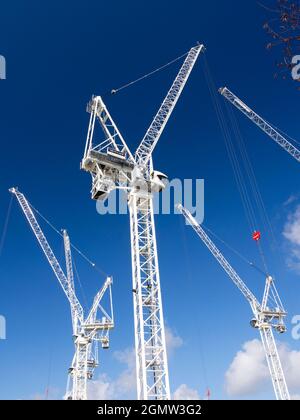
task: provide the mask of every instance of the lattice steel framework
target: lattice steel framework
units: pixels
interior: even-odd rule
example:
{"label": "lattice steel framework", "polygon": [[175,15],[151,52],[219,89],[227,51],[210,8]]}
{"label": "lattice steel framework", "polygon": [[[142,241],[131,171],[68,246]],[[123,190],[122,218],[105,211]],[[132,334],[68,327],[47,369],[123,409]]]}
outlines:
{"label": "lattice steel framework", "polygon": [[[23,194],[16,188],[11,188],[10,192],[15,195],[51,267],[70,303],[72,319],[75,352],[71,366],[69,370],[67,389],[65,399],[80,400],[86,400],[88,397],[88,380],[92,379],[95,368],[99,365],[98,358],[98,343],[100,342],[103,348],[109,348],[109,332],[114,326],[112,303],[112,294],[111,290],[112,278],[108,277],[103,286],[96,295],[91,309],[85,319],[83,309],[75,293],[70,240],[66,230],[63,231],[63,235],[65,250],[67,276],[66,276],[52,250],[35,216],[29,203]],[[101,301],[107,289],[109,290],[110,314],[107,313],[101,305]],[[103,314],[100,320],[98,316],[100,312]]]}
{"label": "lattice steel framework", "polygon": [[[155,399],[160,400],[170,400],[170,391],[160,282],[153,210],[153,194],[164,188],[166,175],[152,169],[152,153],[177,102],[200,53],[204,49],[203,45],[197,45],[189,51],[179,72],[137,150],[134,157],[131,153],[116,125],[113,121],[101,97],[93,97],[87,109],[91,113],[86,145],[81,167],[92,175],[92,198],[104,200],[113,189],[119,188],[127,190],[130,219],[132,270],[134,316],[137,383],[137,397],[141,400]],[[96,141],[95,127],[96,121],[99,121],[104,137],[104,141]]]}
{"label": "lattice steel framework", "polygon": [[198,223],[188,210],[181,205],[177,207],[212,254],[250,304],[254,317],[251,322],[251,325],[259,330],[269,369],[272,381],[276,399],[281,400],[290,400],[290,397],[273,333],[273,329],[280,333],[286,332],[284,320],[287,314],[284,309],[273,280],[272,276],[267,276],[261,305],[256,298],[210,238],[202,227]]}

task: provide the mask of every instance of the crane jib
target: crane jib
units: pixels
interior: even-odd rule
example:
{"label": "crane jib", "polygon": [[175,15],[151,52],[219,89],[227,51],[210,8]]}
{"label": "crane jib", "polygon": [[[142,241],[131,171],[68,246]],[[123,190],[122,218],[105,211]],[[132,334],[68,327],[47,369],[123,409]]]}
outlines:
{"label": "crane jib", "polygon": [[135,160],[139,165],[144,166],[147,164],[160,137],[172,113],[184,87],[189,77],[199,55],[204,49],[204,45],[198,45],[192,48],[191,48],[181,68],[174,81],[163,102],[135,153]]}
{"label": "crane jib", "polygon": [[255,124],[287,152],[299,162],[300,162],[300,150],[289,141],[276,129],[269,123],[261,117],[250,108],[234,94],[226,87],[219,89],[220,94],[223,96],[239,110],[245,115]]}

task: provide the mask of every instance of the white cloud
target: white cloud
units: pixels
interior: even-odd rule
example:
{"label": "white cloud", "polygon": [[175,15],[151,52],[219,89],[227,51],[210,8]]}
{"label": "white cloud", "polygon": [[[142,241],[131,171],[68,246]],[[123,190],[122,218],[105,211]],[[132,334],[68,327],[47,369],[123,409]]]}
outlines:
{"label": "white cloud", "polygon": [[284,202],[283,206],[285,207],[289,206],[299,199],[299,194],[293,194]]}
{"label": "white cloud", "polygon": [[123,351],[118,351],[114,352],[113,357],[120,363],[126,365],[125,369],[123,369],[117,378],[111,379],[108,375],[104,374],[100,375],[98,379],[90,382],[88,393],[89,399],[105,400],[108,399],[130,399],[135,397],[136,391],[135,358],[134,349],[130,348]]}
{"label": "white cloud", "polygon": [[[184,344],[183,339],[174,332],[167,326],[165,330],[166,340],[166,345],[167,349],[168,357],[171,357],[176,349],[180,348]],[[200,398],[198,391],[194,389],[190,388],[185,384],[181,384],[175,391],[173,395],[173,400],[199,400]]]}
{"label": "white cloud", "polygon": [[183,341],[181,337],[177,335],[168,327],[165,328],[166,346],[169,358],[172,354],[173,355],[174,350],[175,350],[183,345]]}
{"label": "white cloud", "polygon": [[[225,375],[225,388],[228,394],[233,397],[251,396],[256,395],[264,388],[269,387],[271,391],[271,382],[264,351],[261,342],[257,339],[244,343],[242,350],[237,353]],[[298,399],[300,392],[300,351],[292,350],[284,343],[278,343],[278,349],[289,391],[295,393],[292,396],[293,399]]]}
{"label": "white cloud", "polygon": [[126,365],[126,369],[121,372],[121,373],[115,382],[115,386],[117,395],[127,397],[131,396],[132,398],[136,393],[136,379],[135,356],[135,352],[133,348],[131,348],[124,351],[115,352],[114,357],[120,362]]}
{"label": "white cloud", "polygon": [[283,234],[292,244],[300,246],[300,206],[297,206],[297,207],[294,213],[291,213],[288,217],[288,219],[285,225]]}
{"label": "white cloud", "polygon": [[300,393],[300,351],[292,350],[288,347],[288,345],[284,343],[279,343],[279,352],[286,378],[287,383],[290,390],[291,391],[296,393]]}
{"label": "white cloud", "polygon": [[269,373],[265,361],[265,355],[261,344],[259,340],[255,339],[255,340],[247,342],[243,345],[242,350],[237,353],[225,375],[225,387],[226,391],[229,396],[243,396],[255,393],[265,384],[269,377]]}
{"label": "white cloud", "polygon": [[[122,351],[118,351],[114,352],[113,357],[121,364],[125,365],[125,367],[115,379],[111,379],[107,374],[100,375],[97,380],[91,381],[89,384],[88,394],[90,399],[96,399],[100,400],[111,399],[131,399],[136,397],[136,380],[135,357],[135,352],[134,348],[129,348]],[[165,330],[167,351],[169,356],[173,354],[174,350],[182,346],[183,340],[168,327]]]}
{"label": "white cloud", "polygon": [[105,400],[114,399],[115,394],[115,390],[114,383],[110,381],[106,374],[102,374],[97,380],[90,381],[88,385],[88,398],[92,400]]}
{"label": "white cloud", "polygon": [[289,258],[288,256],[287,262],[289,267],[297,271],[300,271],[300,206],[297,206],[296,210],[292,213],[290,213],[284,227],[283,234],[285,238],[289,241],[290,245]]}
{"label": "white cloud", "polygon": [[199,400],[200,398],[198,391],[194,389],[189,388],[186,384],[181,384],[176,390],[173,395],[173,399],[176,400]]}

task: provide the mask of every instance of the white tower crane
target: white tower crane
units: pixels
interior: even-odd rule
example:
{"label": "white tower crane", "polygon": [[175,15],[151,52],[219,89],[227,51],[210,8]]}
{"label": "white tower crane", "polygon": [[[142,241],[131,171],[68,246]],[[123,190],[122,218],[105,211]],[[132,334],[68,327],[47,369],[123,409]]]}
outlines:
{"label": "white tower crane", "polygon": [[257,114],[251,109],[226,87],[218,89],[222,96],[223,96],[252,121],[259,127],[272,139],[299,162],[300,162],[300,150],[298,149],[291,143],[270,124]]}
{"label": "white tower crane", "polygon": [[[153,193],[161,191],[165,187],[166,175],[152,169],[152,153],[159,139],[187,81],[197,59],[204,45],[197,45],[189,51],[179,72],[137,150],[133,156],[112,119],[101,97],[97,96],[92,99],[87,110],[91,113],[84,156],[80,167],[92,175],[92,198],[104,200],[111,191],[118,188],[127,190],[130,219],[132,271],[136,360],[137,388],[137,399],[142,400],[156,399],[161,400],[170,400],[169,380],[160,282],[153,210]],[[95,141],[95,123],[98,118],[104,135],[104,142]]]}
{"label": "white tower crane", "polygon": [[[83,309],[75,293],[70,240],[66,230],[63,231],[67,276],[63,271],[37,221],[30,205],[23,194],[16,188],[12,188],[8,191],[15,195],[51,267],[70,303],[75,351],[74,357],[69,371],[67,391],[65,398],[75,400],[87,400],[87,387],[88,379],[92,379],[95,368],[99,365],[98,358],[98,343],[100,342],[104,349],[109,348],[109,332],[114,326],[112,302],[112,294],[111,290],[112,278],[108,277],[102,287],[96,295],[91,310],[85,318]],[[104,294],[109,289],[109,298],[110,304],[109,315],[100,304]],[[100,311],[103,318],[99,319]]]}
{"label": "white tower crane", "polygon": [[284,319],[287,314],[283,307],[272,277],[267,275],[262,303],[260,303],[219,250],[196,220],[187,209],[185,209],[182,205],[178,205],[178,209],[193,228],[203,242],[247,300],[250,306],[254,316],[250,325],[259,330],[269,369],[276,397],[279,400],[290,400],[290,397],[273,333],[273,329],[280,333],[284,333],[286,330],[284,323]]}

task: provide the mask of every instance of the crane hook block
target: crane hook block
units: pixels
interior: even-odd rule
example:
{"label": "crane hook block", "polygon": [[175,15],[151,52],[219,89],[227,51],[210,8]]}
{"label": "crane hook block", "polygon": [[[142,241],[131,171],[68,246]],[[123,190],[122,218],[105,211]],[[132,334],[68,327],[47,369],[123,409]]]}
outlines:
{"label": "crane hook block", "polygon": [[260,231],[255,231],[252,236],[253,240],[257,242],[258,241],[261,239],[261,235]]}

